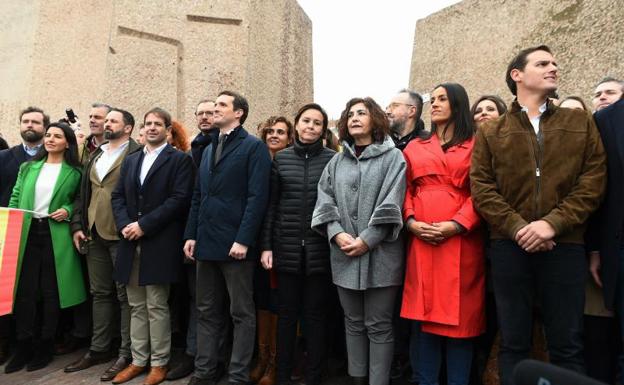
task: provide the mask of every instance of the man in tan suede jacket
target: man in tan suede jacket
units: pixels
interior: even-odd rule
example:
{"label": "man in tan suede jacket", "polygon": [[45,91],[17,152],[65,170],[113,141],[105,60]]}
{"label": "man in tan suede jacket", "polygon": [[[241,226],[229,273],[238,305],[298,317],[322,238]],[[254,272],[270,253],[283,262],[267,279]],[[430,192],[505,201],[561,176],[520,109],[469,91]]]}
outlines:
{"label": "man in tan suede jacket", "polygon": [[488,255],[491,261],[493,282],[502,339],[499,357],[500,378],[503,385],[512,384],[511,374],[516,363],[530,357],[533,298],[541,304],[551,363],[580,372],[584,372],[582,327],[587,266],[583,242],[587,219],[600,203],[605,188],[606,174],[605,155],[599,134],[592,119],[585,112],[557,107],[547,97],[557,89],[558,68],[550,49],[544,45],[523,50],[511,61],[506,74],[507,84],[516,98],[507,114],[479,129],[473,153],[471,176],[471,189],[474,206],[489,224],[491,241]]}

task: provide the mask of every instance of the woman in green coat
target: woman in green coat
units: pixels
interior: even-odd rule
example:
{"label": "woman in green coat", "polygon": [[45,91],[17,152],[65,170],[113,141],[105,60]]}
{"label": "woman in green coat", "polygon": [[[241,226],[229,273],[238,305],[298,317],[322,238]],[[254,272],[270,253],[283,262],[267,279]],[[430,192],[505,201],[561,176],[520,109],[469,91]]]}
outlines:
{"label": "woman in green coat", "polygon": [[[32,160],[22,165],[8,207],[30,210],[36,213],[25,213],[17,271],[17,280],[13,312],[16,320],[17,352],[5,368],[6,373],[17,371],[26,366],[28,371],[44,368],[52,359],[54,338],[58,322],[60,309],[84,302],[86,295],[79,258],[73,246],[68,219],[72,213],[72,205],[79,186],[81,177],[76,138],[70,127],[63,123],[53,123],[46,130],[43,145]],[[35,330],[37,309],[37,302],[41,297],[42,309],[40,330]]]}

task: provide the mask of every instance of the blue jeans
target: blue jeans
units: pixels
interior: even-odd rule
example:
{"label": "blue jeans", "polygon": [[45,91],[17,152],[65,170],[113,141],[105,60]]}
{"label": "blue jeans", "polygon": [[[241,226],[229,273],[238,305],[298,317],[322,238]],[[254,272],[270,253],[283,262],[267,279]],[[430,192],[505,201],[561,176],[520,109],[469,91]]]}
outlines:
{"label": "blue jeans", "polygon": [[409,345],[409,354],[410,364],[412,371],[409,382],[413,384],[419,384],[421,381],[420,376],[417,369],[418,367],[418,361],[419,337],[421,333],[421,325],[419,321],[411,321],[411,331]]}
{"label": "blue jeans", "polygon": [[421,332],[418,339],[419,341],[417,371],[419,379],[419,385],[438,385],[442,354],[442,345],[445,344],[446,348],[446,357],[447,377],[449,385],[465,385],[469,383],[473,351],[473,340],[465,338],[452,338]]}

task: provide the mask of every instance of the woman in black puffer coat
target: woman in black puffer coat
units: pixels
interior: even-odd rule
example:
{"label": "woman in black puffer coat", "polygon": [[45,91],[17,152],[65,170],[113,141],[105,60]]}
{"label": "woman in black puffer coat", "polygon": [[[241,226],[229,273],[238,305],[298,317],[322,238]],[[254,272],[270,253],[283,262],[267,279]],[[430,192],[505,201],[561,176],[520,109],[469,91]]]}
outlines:
{"label": "woman in black puffer coat", "polygon": [[327,114],[319,105],[313,103],[302,106],[295,118],[296,137],[293,146],[279,152],[274,157],[271,179],[271,199],[261,238],[262,255],[261,260],[264,269],[274,269],[277,273],[278,310],[277,373],[278,384],[290,383],[296,339],[297,322],[300,308],[308,337],[306,346],[308,354],[305,385],[318,385],[321,381],[322,364],[325,358],[326,338],[325,307],[332,288],[331,281],[328,241],[311,229],[311,220],[317,197],[317,185],[325,166],[336,152],[323,146],[323,139],[328,123]]}

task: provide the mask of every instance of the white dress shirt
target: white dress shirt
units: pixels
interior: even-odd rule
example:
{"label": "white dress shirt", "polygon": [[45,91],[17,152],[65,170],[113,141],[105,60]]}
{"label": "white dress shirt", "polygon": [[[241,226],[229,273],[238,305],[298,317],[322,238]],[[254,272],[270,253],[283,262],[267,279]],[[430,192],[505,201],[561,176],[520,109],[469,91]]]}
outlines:
{"label": "white dress shirt", "polygon": [[[539,125],[541,118],[542,114],[546,111],[547,107],[547,102],[544,102],[539,108],[539,113],[540,114],[535,117],[531,118],[529,118],[530,122],[532,125],[536,134],[537,135],[539,131]],[[524,111],[528,115],[528,108],[524,106],[522,106],[522,111]]]}
{"label": "white dress shirt", "polygon": [[149,152],[147,145],[143,149],[144,155],[141,167],[140,174],[140,182],[142,186],[146,177],[150,169],[158,156],[162,151],[168,143],[165,141],[162,145]]}
{"label": "white dress shirt", "polygon": [[110,143],[106,143],[101,146],[102,152],[97,160],[96,159],[95,167],[97,175],[100,181],[102,181],[109,171],[111,167],[127,147],[130,141],[126,141],[116,149],[109,151]]}

